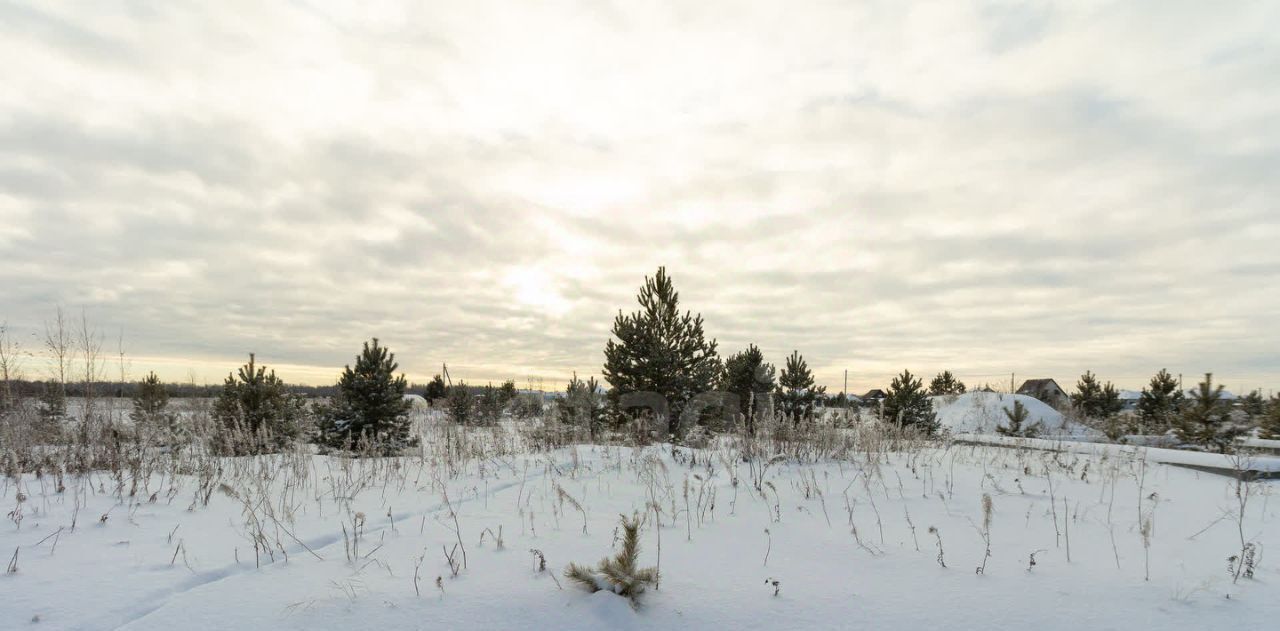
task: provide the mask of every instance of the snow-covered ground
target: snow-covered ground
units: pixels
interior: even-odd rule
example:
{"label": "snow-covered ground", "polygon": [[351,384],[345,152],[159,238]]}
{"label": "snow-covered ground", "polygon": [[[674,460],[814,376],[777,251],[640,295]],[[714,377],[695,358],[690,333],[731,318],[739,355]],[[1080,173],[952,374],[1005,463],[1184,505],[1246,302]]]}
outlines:
{"label": "snow-covered ground", "polygon": [[[62,493],[53,474],[0,481],[0,504],[14,510],[0,530],[0,551],[6,561],[17,548],[17,572],[0,576],[0,628],[64,629],[599,628],[898,628],[1176,629],[1271,628],[1280,618],[1280,554],[1259,554],[1254,578],[1232,582],[1227,559],[1241,550],[1240,532],[1256,545],[1280,542],[1280,501],[1270,506],[1275,483],[1253,482],[1241,523],[1234,479],[1143,461],[1126,452],[1061,453],[996,446],[938,445],[893,452],[874,448],[804,465],[784,458],[748,461],[730,444],[699,452],[664,445],[641,448],[583,445],[536,453],[512,432],[485,436],[430,434],[421,457],[355,460],[303,454],[246,459],[184,459],[177,475],[157,471],[130,497],[127,471],[122,499],[111,473],[68,479]],[[582,592],[559,574],[570,561],[593,563],[616,550],[618,516],[644,512],[642,565],[660,565],[661,587],[645,594],[635,610],[620,595]],[[982,494],[991,495],[990,552],[984,574],[975,573],[984,560]],[[459,573],[453,577],[445,553],[458,543]],[[545,555],[548,572],[538,572],[532,549]],[[1144,549],[1141,523],[1149,523],[1149,550]]]}

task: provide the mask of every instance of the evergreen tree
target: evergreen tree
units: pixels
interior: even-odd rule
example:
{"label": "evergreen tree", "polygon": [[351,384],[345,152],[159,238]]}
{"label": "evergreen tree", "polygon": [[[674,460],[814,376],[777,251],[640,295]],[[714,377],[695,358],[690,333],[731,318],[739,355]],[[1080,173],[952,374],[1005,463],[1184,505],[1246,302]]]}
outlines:
{"label": "evergreen tree", "polygon": [[788,357],[778,379],[777,394],[778,407],[781,413],[790,417],[797,424],[802,420],[811,418],[818,398],[825,394],[825,387],[816,386],[811,372],[804,359],[797,351],[793,351],[792,355]]}
{"label": "evergreen tree", "polygon": [[679,296],[665,270],[660,267],[653,278],[647,278],[637,297],[641,309],[627,316],[619,311],[612,329],[613,337],[606,343],[603,376],[610,385],[614,402],[622,394],[644,391],[656,392],[666,398],[671,416],[669,423],[673,434],[683,434],[683,428],[678,427],[681,414],[689,400],[698,394],[712,390],[722,370],[715,340],[706,340],[701,316],[679,312]]}
{"label": "evergreen tree", "polygon": [[433,378],[427,385],[425,390],[424,397],[432,404],[443,399],[447,396],[447,389],[444,381],[440,374],[436,374]]}
{"label": "evergreen tree", "polygon": [[459,381],[458,383],[448,388],[446,402],[448,416],[453,423],[460,425],[470,425],[474,420],[473,410],[475,405],[473,396],[463,381]]}
{"label": "evergreen tree", "polygon": [[1077,384],[1076,392],[1070,395],[1072,405],[1083,417],[1095,419],[1101,418],[1102,400],[1102,387],[1091,371],[1087,371],[1080,379]]}
{"label": "evergreen tree", "polygon": [[177,416],[168,412],[169,395],[165,386],[154,372],[150,372],[138,385],[136,392],[132,399],[133,409],[129,415],[136,426],[163,433],[171,436],[177,430]]}
{"label": "evergreen tree", "polygon": [[621,514],[621,548],[615,556],[603,558],[595,568],[570,562],[563,574],[574,583],[592,593],[606,589],[629,599],[633,607],[637,606],[639,598],[650,585],[657,587],[659,579],[658,567],[638,568],[640,545],[639,531],[643,521],[638,513],[629,518]]}
{"label": "evergreen tree", "polygon": [[724,380],[723,389],[739,397],[739,411],[745,420],[747,432],[753,436],[755,432],[755,421],[760,410],[767,409],[771,404],[771,395],[775,387],[775,367],[764,361],[763,352],[752,343],[747,349],[731,356],[725,362]]}
{"label": "evergreen tree", "polygon": [[506,410],[516,399],[519,394],[514,381],[509,379],[503,382],[499,389],[499,397],[503,410]]}
{"label": "evergreen tree", "polygon": [[1119,392],[1111,382],[1107,382],[1102,388],[1096,406],[1104,433],[1109,439],[1115,442],[1123,442],[1130,429],[1127,423],[1119,414],[1124,407],[1119,397]]}
{"label": "evergreen tree", "polygon": [[1087,371],[1080,379],[1077,385],[1077,391],[1071,395],[1072,406],[1085,418],[1101,421],[1106,421],[1122,410],[1123,406],[1119,399],[1119,392],[1109,381],[1103,386],[1092,373]]}
{"label": "evergreen tree", "polygon": [[1166,370],[1162,368],[1150,381],[1149,386],[1143,390],[1137,406],[1138,415],[1143,432],[1155,432],[1162,433],[1168,430],[1179,413],[1185,398],[1179,387],[1177,379]]}
{"label": "evergreen tree", "polygon": [[1263,416],[1265,413],[1266,402],[1260,391],[1255,389],[1241,399],[1240,404],[1242,411],[1252,419]]}
{"label": "evergreen tree", "polygon": [[395,376],[398,365],[393,354],[374,337],[372,344],[365,342],[361,354],[357,356],[355,366],[347,365],[338,383],[338,392],[329,405],[320,410],[320,440],[331,446],[354,446],[360,443],[374,445],[387,452],[392,452],[409,444],[411,402],[405,399],[407,384],[404,375]]}
{"label": "evergreen tree", "polygon": [[593,376],[585,381],[578,378],[575,372],[566,387],[565,396],[556,402],[556,418],[563,424],[587,430],[593,438],[599,430],[602,420],[602,405],[598,383]]}
{"label": "evergreen tree", "polygon": [[299,436],[303,408],[301,399],[287,392],[283,383],[272,370],[269,374],[264,366],[257,366],[254,354],[250,354],[249,363],[241,367],[237,373],[229,374],[214,406],[213,415],[222,430],[217,448],[224,453],[244,455],[279,449]]}
{"label": "evergreen tree", "polygon": [[1040,424],[1038,423],[1024,428],[1023,425],[1029,416],[1029,412],[1025,406],[1020,401],[1015,399],[1014,406],[1012,410],[1005,408],[1004,412],[1008,420],[1007,425],[996,427],[997,432],[1005,436],[1022,437],[1034,437],[1038,432],[1040,428]]}
{"label": "evergreen tree", "polygon": [[67,417],[66,406],[66,386],[55,380],[51,379],[45,382],[39,400],[38,412],[41,417],[48,425],[57,426]]}
{"label": "evergreen tree", "polygon": [[1103,387],[1099,404],[1102,416],[1106,419],[1116,415],[1123,410],[1123,404],[1120,399],[1120,394],[1118,389],[1110,382],[1106,382]]}
{"label": "evergreen tree", "polygon": [[907,369],[902,374],[894,377],[883,401],[883,421],[892,424],[899,424],[903,427],[914,427],[932,435],[938,428],[938,422],[927,392],[924,388],[922,379],[914,377]]}
{"label": "evergreen tree", "polygon": [[947,395],[953,395],[964,394],[966,391],[966,386],[956,378],[948,369],[937,375],[931,382],[929,392],[932,396]]}
{"label": "evergreen tree", "polygon": [[1261,428],[1260,437],[1264,439],[1273,440],[1280,440],[1280,395],[1273,395],[1269,400],[1265,416],[1261,419],[1260,424]]}
{"label": "evergreen tree", "polygon": [[1242,433],[1243,429],[1235,425],[1230,418],[1230,407],[1222,397],[1224,387],[1220,385],[1214,386],[1211,373],[1206,373],[1205,380],[1199,383],[1197,389],[1178,420],[1176,429],[1178,436],[1183,442],[1211,448],[1225,454]]}
{"label": "evergreen tree", "polygon": [[490,383],[481,388],[478,396],[474,396],[473,417],[478,424],[489,425],[496,425],[499,421],[504,408],[501,392]]}

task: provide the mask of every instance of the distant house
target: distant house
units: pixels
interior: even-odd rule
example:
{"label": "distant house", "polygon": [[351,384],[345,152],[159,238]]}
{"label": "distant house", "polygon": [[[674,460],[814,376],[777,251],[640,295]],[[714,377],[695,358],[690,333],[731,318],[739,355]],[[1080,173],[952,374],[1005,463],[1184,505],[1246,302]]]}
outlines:
{"label": "distant house", "polygon": [[1132,411],[1137,410],[1139,401],[1141,400],[1142,392],[1130,390],[1121,390],[1118,397],[1123,410],[1128,411]]}
{"label": "distant house", "polygon": [[1033,397],[1056,408],[1067,405],[1069,401],[1067,393],[1052,378],[1026,380],[1015,393]]}
{"label": "distant house", "polygon": [[[1239,400],[1239,396],[1227,390],[1222,390],[1220,400],[1228,402],[1233,402]],[[1200,393],[1199,389],[1193,388],[1187,390],[1184,396],[1189,400],[1193,400],[1199,397]]]}
{"label": "distant house", "polygon": [[886,395],[884,391],[880,389],[872,389],[860,397],[863,404],[876,404],[885,399]]}

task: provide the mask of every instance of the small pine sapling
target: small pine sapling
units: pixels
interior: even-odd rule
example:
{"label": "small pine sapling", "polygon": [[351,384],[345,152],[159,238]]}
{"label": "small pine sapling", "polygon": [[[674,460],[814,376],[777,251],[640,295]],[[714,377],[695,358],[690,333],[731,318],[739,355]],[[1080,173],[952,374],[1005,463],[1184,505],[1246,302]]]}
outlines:
{"label": "small pine sapling", "polygon": [[648,586],[656,584],[658,575],[655,568],[637,568],[640,549],[639,531],[641,522],[640,516],[636,514],[631,517],[621,516],[621,526],[623,531],[622,548],[616,555],[602,559],[596,568],[570,563],[564,573],[566,577],[592,593],[606,589],[629,599],[633,607],[638,606],[638,599]]}
{"label": "small pine sapling", "polygon": [[1008,421],[1006,426],[997,426],[996,431],[1002,435],[1014,437],[1034,437],[1040,431],[1040,424],[1038,423],[1023,427],[1029,416],[1029,412],[1026,407],[1021,401],[1015,400],[1013,409],[1004,409]]}

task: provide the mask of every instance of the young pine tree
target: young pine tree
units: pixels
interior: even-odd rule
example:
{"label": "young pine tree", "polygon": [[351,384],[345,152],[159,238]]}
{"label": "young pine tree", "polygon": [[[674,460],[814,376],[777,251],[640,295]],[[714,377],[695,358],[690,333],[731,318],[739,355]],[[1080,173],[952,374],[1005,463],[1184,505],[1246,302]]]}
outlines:
{"label": "young pine tree", "polygon": [[256,365],[255,355],[250,354],[250,361],[235,373],[228,375],[221,392],[214,405],[213,415],[222,430],[216,448],[224,454],[245,455],[277,450],[291,443],[299,434],[303,407],[301,399],[287,391],[283,382],[273,371],[267,372],[266,367]]}
{"label": "young pine tree", "polygon": [[1098,403],[1098,408],[1104,432],[1111,441],[1122,442],[1130,430],[1129,425],[1120,414],[1124,406],[1119,397],[1119,391],[1110,381],[1103,386]]}
{"label": "young pine tree", "polygon": [[39,400],[38,413],[42,419],[51,425],[58,426],[67,415],[66,392],[65,386],[53,378],[45,382]]}
{"label": "young pine tree", "polygon": [[1023,427],[1029,416],[1027,408],[1019,401],[1015,399],[1013,409],[1003,409],[1007,419],[1007,424],[996,428],[997,432],[1005,436],[1022,437],[1034,437],[1039,431],[1040,423]]}
{"label": "young pine tree", "polygon": [[508,379],[502,383],[499,389],[499,398],[504,411],[517,399],[519,393],[513,380]]}
{"label": "young pine tree", "polygon": [[563,424],[584,429],[593,437],[600,429],[602,421],[602,410],[598,383],[593,376],[585,381],[578,378],[575,372],[566,387],[565,396],[556,402],[556,419]]}
{"label": "young pine tree", "polygon": [[1163,433],[1169,430],[1180,411],[1185,398],[1179,387],[1178,380],[1165,369],[1161,369],[1150,381],[1149,386],[1143,389],[1137,408],[1142,433]]}
{"label": "young pine tree", "polygon": [[777,401],[780,412],[792,418],[793,422],[797,424],[812,417],[816,401],[825,393],[825,386],[816,386],[812,375],[803,357],[793,350],[792,355],[788,357],[778,380],[777,393]]}
{"label": "young pine tree", "polygon": [[472,394],[464,382],[460,380],[457,384],[450,386],[447,391],[446,404],[448,417],[454,423],[460,425],[468,425],[474,422],[474,412],[475,402]]}
{"label": "young pine tree", "polygon": [[405,399],[407,382],[404,376],[394,374],[398,367],[394,355],[374,337],[372,344],[365,342],[361,354],[357,356],[355,366],[347,365],[339,380],[337,394],[326,408],[320,411],[320,440],[331,446],[354,446],[360,444],[373,445],[386,452],[390,453],[409,444],[411,402]]}
{"label": "young pine tree", "polygon": [[1265,414],[1266,402],[1260,391],[1255,389],[1241,399],[1240,404],[1241,409],[1251,420],[1259,418]]}
{"label": "young pine tree", "polygon": [[487,425],[497,425],[501,417],[504,407],[503,398],[499,389],[494,388],[490,382],[480,389],[479,395],[475,399],[473,410],[473,416],[478,424]]}
{"label": "young pine tree", "polygon": [[169,395],[166,387],[154,372],[150,372],[143,380],[139,382],[137,391],[132,400],[133,408],[129,416],[135,425],[151,432],[165,435],[166,439],[171,438],[177,429],[177,416],[168,412]]}
{"label": "young pine tree", "polygon": [[731,356],[725,362],[723,389],[739,397],[739,411],[743,416],[748,434],[754,435],[756,418],[761,410],[768,409],[771,405],[771,395],[775,387],[775,378],[776,372],[774,366],[764,361],[763,352],[752,343],[747,349]]}
{"label": "young pine tree", "polygon": [[1220,385],[1214,386],[1211,373],[1206,373],[1205,380],[1199,383],[1197,389],[1189,400],[1177,422],[1176,429],[1179,439],[1186,443],[1194,444],[1213,449],[1221,453],[1226,453],[1233,445],[1236,438],[1243,434],[1243,430],[1230,419],[1230,407],[1222,397],[1224,387]]}
{"label": "young pine tree", "polygon": [[938,422],[929,397],[923,386],[922,379],[914,377],[907,369],[894,378],[883,402],[883,418],[886,423],[899,424],[904,427],[914,427],[928,434],[933,434],[938,428]]}
{"label": "young pine tree", "polygon": [[1088,371],[1079,379],[1077,391],[1070,396],[1073,408],[1085,419],[1099,425],[1105,434],[1113,441],[1122,439],[1127,433],[1128,429],[1117,416],[1123,406],[1119,398],[1119,392],[1111,382],[1100,384],[1094,374]]}
{"label": "young pine tree", "polygon": [[641,309],[627,316],[619,311],[612,329],[613,339],[608,340],[605,350],[604,378],[611,386],[610,395],[615,398],[623,394],[644,391],[655,392],[667,399],[670,412],[669,423],[673,434],[681,435],[684,428],[679,428],[679,418],[688,401],[698,394],[712,390],[722,369],[714,339],[708,340],[704,334],[702,316],[679,312],[679,296],[665,270],[660,267],[653,278],[647,278],[637,297]]}
{"label": "young pine tree", "polygon": [[956,395],[966,393],[966,385],[956,379],[949,369],[937,374],[930,384],[929,394],[934,396],[947,395]]}
{"label": "young pine tree", "polygon": [[1269,400],[1265,414],[1260,421],[1260,437],[1264,439],[1273,440],[1280,440],[1280,395],[1273,395]]}
{"label": "young pine tree", "polygon": [[608,590],[629,599],[633,607],[638,604],[638,599],[650,585],[656,585],[659,578],[658,571],[655,567],[645,568],[638,567],[640,548],[639,531],[642,520],[637,513],[630,518],[621,516],[622,546],[618,553],[612,557],[606,557],[594,568],[570,563],[563,574],[576,584],[590,592]]}
{"label": "young pine tree", "polygon": [[427,385],[425,390],[424,397],[429,402],[433,404],[443,399],[447,396],[447,387],[441,375],[437,374],[433,378]]}
{"label": "young pine tree", "polygon": [[1077,384],[1076,392],[1070,395],[1072,405],[1077,412],[1086,418],[1095,419],[1101,418],[1103,390],[1095,375],[1091,371],[1087,371],[1080,379]]}

